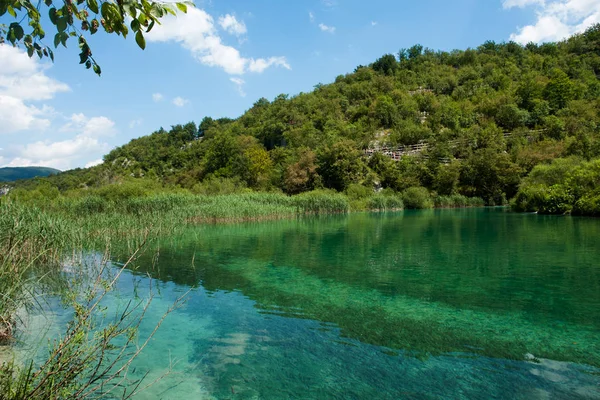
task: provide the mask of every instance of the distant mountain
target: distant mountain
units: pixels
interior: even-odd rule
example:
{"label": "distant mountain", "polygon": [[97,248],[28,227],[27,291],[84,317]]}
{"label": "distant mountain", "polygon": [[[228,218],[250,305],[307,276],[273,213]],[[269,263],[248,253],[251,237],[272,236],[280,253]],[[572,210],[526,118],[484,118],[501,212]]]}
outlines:
{"label": "distant mountain", "polygon": [[24,179],[28,179],[36,177],[44,177],[60,173],[61,171],[56,169],[44,167],[5,167],[0,169],[0,182],[9,182]]}

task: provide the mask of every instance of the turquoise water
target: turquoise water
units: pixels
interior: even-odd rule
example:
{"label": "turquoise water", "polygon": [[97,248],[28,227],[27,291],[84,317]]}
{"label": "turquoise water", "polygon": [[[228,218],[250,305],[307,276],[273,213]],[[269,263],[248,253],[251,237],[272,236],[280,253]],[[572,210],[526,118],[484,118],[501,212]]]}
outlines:
{"label": "turquoise water", "polygon": [[192,399],[202,398],[235,399],[395,399],[490,398],[539,399],[600,399],[600,220],[509,213],[502,209],[404,211],[387,214],[361,214],[299,220],[191,228],[179,237],[165,238],[120,280],[118,293],[109,301],[114,305],[135,295],[145,298],[152,275],[157,293],[141,331],[143,337],[176,298],[190,289],[185,305],[171,314],[131,370],[136,377],[148,372],[151,380],[171,367],[172,372],[137,398]]}

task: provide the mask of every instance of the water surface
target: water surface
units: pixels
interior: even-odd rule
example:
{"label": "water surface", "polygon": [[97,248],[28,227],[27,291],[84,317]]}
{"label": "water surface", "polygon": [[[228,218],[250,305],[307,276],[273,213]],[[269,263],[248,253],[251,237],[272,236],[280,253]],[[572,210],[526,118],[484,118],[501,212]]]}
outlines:
{"label": "water surface", "polygon": [[285,221],[191,228],[178,237],[164,238],[158,247],[158,262],[152,266],[152,251],[138,261],[138,268],[123,277],[115,303],[132,295],[142,295],[148,285],[147,273],[158,280],[159,295],[153,302],[150,315],[141,330],[148,331],[177,296],[192,288],[184,307],[172,313],[135,365],[135,373],[156,376],[174,363],[174,373],[150,388],[139,398],[324,399],[411,398],[436,399],[446,398],[587,399],[600,397],[600,220],[510,213],[502,209],[411,211],[386,214],[363,214]]}

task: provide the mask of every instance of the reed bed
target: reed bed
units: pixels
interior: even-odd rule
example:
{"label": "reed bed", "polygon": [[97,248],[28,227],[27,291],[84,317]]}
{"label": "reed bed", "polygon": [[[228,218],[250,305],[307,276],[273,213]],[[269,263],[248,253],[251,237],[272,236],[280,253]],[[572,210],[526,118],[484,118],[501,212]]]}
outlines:
{"label": "reed bed", "polygon": [[456,208],[479,207],[484,207],[485,203],[483,199],[475,197],[471,198],[461,195],[452,195],[450,196],[438,196],[434,198],[434,204],[436,208]]}

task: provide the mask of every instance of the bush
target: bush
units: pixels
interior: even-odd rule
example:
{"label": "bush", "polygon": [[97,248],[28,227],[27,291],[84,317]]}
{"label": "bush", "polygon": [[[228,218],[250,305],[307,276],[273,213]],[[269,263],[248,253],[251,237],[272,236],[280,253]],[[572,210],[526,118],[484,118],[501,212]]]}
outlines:
{"label": "bush", "polygon": [[539,213],[546,214],[564,214],[572,211],[574,199],[562,185],[554,185],[546,189],[545,202],[539,206]]}
{"label": "bush", "polygon": [[594,194],[590,194],[581,198],[575,204],[572,213],[576,215],[600,216],[600,193],[596,193]]}
{"label": "bush", "polygon": [[402,198],[405,208],[410,209],[426,209],[433,208],[434,203],[427,189],[423,187],[411,187],[402,192]]}
{"label": "bush", "polygon": [[345,193],[350,200],[357,200],[366,199],[373,195],[373,190],[365,186],[358,184],[350,184],[346,189]]}

